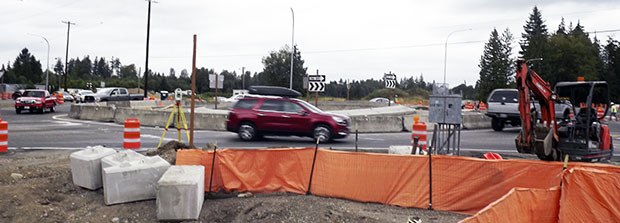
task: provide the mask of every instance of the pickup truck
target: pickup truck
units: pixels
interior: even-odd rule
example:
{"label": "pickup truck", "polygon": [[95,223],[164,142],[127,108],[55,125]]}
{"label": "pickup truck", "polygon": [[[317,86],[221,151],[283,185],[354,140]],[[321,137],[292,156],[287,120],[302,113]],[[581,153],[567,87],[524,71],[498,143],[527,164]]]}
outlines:
{"label": "pickup truck", "polygon": [[130,94],[126,88],[112,87],[107,88],[102,88],[98,89],[96,93],[92,95],[86,95],[84,98],[84,102],[95,102],[116,101],[140,100],[144,100],[143,94]]}
{"label": "pickup truck", "polygon": [[[510,124],[512,126],[521,126],[518,97],[518,89],[494,89],[487,99],[488,109],[485,115],[492,118],[491,125],[494,131],[502,131],[506,124]],[[555,102],[555,115],[557,120],[568,119],[572,110],[572,105],[566,101]],[[535,102],[531,109],[536,108],[537,111],[540,111],[538,102]],[[537,115],[540,119],[540,114]]]}
{"label": "pickup truck", "polygon": [[37,111],[39,113],[43,113],[48,108],[51,113],[55,111],[56,102],[56,98],[50,95],[47,90],[29,89],[23,92],[20,97],[16,98],[14,106],[17,114],[20,114],[22,110],[27,110],[31,112]]}

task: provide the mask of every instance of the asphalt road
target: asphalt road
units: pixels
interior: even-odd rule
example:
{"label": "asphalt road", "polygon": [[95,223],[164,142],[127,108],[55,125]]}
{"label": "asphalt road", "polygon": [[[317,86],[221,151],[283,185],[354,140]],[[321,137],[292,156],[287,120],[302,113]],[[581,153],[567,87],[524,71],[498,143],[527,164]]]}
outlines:
{"label": "asphalt road", "polygon": [[[115,123],[106,123],[71,119],[67,116],[70,109],[70,103],[58,106],[56,113],[32,114],[27,112],[17,115],[13,109],[0,109],[0,117],[9,123],[9,147],[13,149],[17,148],[26,149],[67,149],[84,148],[88,146],[103,145],[116,148],[122,147],[123,133],[123,126]],[[195,131],[195,138],[194,143],[198,146],[203,147],[208,143],[216,143],[221,148],[254,148],[277,147],[314,147],[314,142],[311,138],[295,137],[267,137],[263,140],[250,142],[241,141],[234,132],[206,131]],[[520,128],[508,128],[501,132],[495,132],[491,129],[477,130],[462,130],[461,135],[461,150],[463,151],[516,153],[514,139]],[[377,149],[386,148],[392,145],[409,145],[411,133],[404,132],[400,133],[358,134],[358,149]],[[141,140],[143,148],[155,148],[158,144],[163,131],[163,127],[141,127]],[[331,147],[335,149],[355,149],[355,136],[351,135],[347,138],[324,144],[320,147]],[[614,137],[614,148],[620,148],[620,122],[609,122],[611,132]],[[164,142],[177,139],[177,133],[174,129],[167,132]],[[184,134],[183,134],[182,142],[188,142]],[[620,152],[616,152],[617,157]]]}

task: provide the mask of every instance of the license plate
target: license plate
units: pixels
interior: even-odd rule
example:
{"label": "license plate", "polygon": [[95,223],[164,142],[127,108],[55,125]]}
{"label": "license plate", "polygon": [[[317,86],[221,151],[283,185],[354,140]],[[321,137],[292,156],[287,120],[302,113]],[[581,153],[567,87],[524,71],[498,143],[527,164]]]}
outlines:
{"label": "license plate", "polygon": [[30,109],[30,107],[28,106],[24,106],[24,109]]}
{"label": "license plate", "polygon": [[500,114],[499,116],[502,118],[507,118],[507,114]]}

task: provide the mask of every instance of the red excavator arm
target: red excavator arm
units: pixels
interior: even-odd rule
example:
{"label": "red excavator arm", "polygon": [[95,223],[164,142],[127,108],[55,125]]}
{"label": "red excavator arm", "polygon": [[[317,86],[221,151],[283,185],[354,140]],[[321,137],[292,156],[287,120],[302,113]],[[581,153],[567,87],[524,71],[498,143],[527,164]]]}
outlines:
{"label": "red excavator arm", "polygon": [[[543,156],[549,159],[556,159],[557,153],[555,148],[558,141],[558,134],[554,108],[556,96],[552,90],[550,84],[542,79],[536,72],[528,67],[524,59],[517,60],[516,75],[516,81],[519,99],[519,106],[522,128],[520,133],[515,140],[518,151],[522,153],[536,153],[539,157]],[[533,106],[531,99],[538,101],[540,108],[542,123],[537,122],[538,118],[536,106]]]}

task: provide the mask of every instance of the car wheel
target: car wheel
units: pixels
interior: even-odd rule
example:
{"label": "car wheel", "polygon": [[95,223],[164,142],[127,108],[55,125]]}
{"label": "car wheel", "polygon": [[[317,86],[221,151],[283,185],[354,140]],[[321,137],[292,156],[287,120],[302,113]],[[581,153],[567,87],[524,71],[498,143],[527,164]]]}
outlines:
{"label": "car wheel", "polygon": [[38,113],[42,114],[46,111],[44,111],[44,107],[41,107],[38,111]]}
{"label": "car wheel", "polygon": [[54,103],[50,109],[50,112],[55,112],[55,108],[56,104]]}
{"label": "car wheel", "polygon": [[492,121],[492,127],[494,131],[502,131],[504,127],[504,122],[501,120],[497,118],[493,118]]}
{"label": "car wheel", "polygon": [[16,108],[16,113],[19,114],[21,113],[22,109],[20,108]]}
{"label": "car wheel", "polygon": [[243,122],[239,127],[238,132],[239,138],[245,141],[250,141],[255,139],[257,134],[256,133],[255,127],[251,123]]}
{"label": "car wheel", "polygon": [[322,143],[328,142],[332,140],[331,133],[331,131],[329,127],[325,125],[319,125],[315,127],[313,133],[313,137],[316,142],[317,138],[319,142]]}

